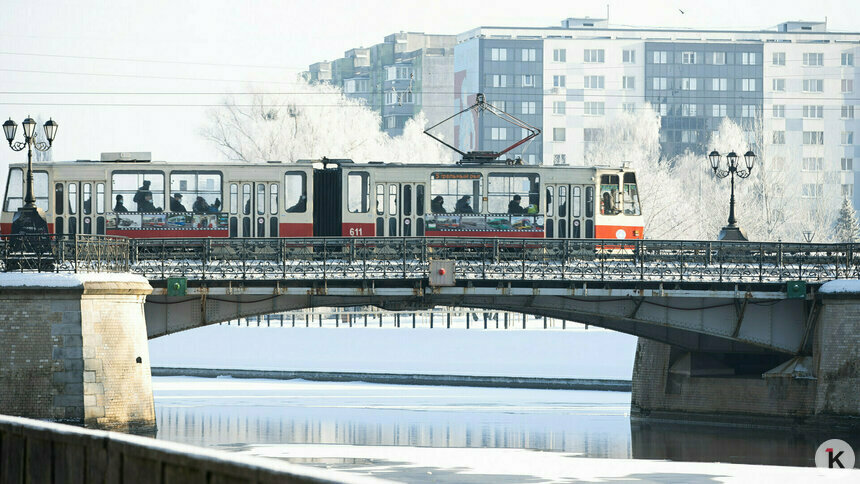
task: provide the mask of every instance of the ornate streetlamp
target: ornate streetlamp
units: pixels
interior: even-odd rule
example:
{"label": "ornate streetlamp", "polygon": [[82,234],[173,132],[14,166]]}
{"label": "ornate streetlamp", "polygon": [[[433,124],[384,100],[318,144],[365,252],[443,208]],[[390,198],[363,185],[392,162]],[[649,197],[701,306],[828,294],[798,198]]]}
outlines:
{"label": "ornate streetlamp", "polygon": [[11,234],[47,234],[48,230],[46,219],[43,211],[36,206],[36,199],[34,195],[34,186],[32,166],[32,154],[34,148],[39,151],[46,151],[50,149],[59,125],[51,119],[44,123],[44,131],[47,142],[36,141],[38,134],[36,128],[37,124],[32,118],[28,117],[22,123],[24,134],[24,142],[14,140],[18,124],[10,119],[3,123],[3,130],[10,147],[13,151],[21,151],[26,147],[28,151],[28,165],[26,181],[26,192],[23,206],[19,208],[13,219]]}
{"label": "ornate streetlamp", "polygon": [[738,155],[733,151],[726,155],[727,167],[725,170],[721,169],[721,162],[722,156],[715,150],[708,155],[712,169],[718,178],[722,178],[731,177],[731,187],[730,208],[727,226],[723,227],[719,235],[719,240],[740,241],[748,241],[746,234],[737,224],[735,212],[734,177],[745,178],[749,177],[753,168],[756,156],[751,150],[744,154],[744,158],[746,169],[738,169]]}

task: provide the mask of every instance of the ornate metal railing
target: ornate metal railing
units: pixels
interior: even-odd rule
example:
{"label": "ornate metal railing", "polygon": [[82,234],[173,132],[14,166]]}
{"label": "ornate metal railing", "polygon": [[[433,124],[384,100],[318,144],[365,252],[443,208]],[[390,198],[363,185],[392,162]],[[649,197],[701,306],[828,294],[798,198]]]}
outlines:
{"label": "ornate metal railing", "polygon": [[709,282],[738,283],[774,283],[792,280],[823,281],[839,278],[860,278],[860,259],[856,256],[853,244],[813,244],[643,240],[637,241],[594,240],[429,238],[315,238],[309,239],[139,239],[131,241],[131,270],[153,279],[180,277],[204,280],[282,280],[421,279],[429,277],[429,260],[455,260],[457,278],[479,280]]}
{"label": "ornate metal railing", "polygon": [[0,238],[0,272],[128,272],[130,268],[129,262],[130,250],[129,239],[123,237],[96,235],[5,235]]}

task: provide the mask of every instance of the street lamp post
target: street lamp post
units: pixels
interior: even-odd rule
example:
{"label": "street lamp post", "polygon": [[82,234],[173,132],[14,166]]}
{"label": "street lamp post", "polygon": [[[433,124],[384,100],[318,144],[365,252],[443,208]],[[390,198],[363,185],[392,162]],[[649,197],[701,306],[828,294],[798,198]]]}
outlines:
{"label": "street lamp post", "polygon": [[751,151],[746,152],[744,156],[745,165],[746,169],[738,169],[738,155],[733,151],[726,155],[727,167],[725,170],[721,169],[721,162],[722,156],[715,150],[708,155],[712,169],[718,178],[722,178],[731,177],[731,188],[730,207],[728,221],[728,225],[723,227],[719,235],[719,240],[738,241],[749,241],[743,230],[738,226],[735,212],[734,177],[745,178],[749,177],[753,168],[756,155]]}
{"label": "street lamp post", "polygon": [[24,134],[24,142],[14,140],[18,124],[10,119],[3,123],[4,133],[11,149],[15,151],[21,151],[26,147],[28,151],[28,165],[26,179],[26,192],[23,205],[13,217],[11,234],[48,234],[47,222],[43,211],[36,206],[32,165],[32,159],[33,149],[44,152],[50,149],[59,125],[51,119],[44,123],[44,131],[47,142],[37,141],[38,132],[36,128],[37,124],[32,118],[28,117],[22,123]]}

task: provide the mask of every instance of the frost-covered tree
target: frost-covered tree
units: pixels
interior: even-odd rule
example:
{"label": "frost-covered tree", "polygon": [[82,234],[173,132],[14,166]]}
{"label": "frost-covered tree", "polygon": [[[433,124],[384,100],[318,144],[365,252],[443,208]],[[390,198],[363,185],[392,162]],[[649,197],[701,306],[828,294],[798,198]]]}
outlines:
{"label": "frost-covered tree", "polygon": [[856,242],[860,236],[860,222],[858,222],[857,215],[852,203],[849,198],[844,198],[835,227],[835,237],[836,241],[850,243]]}
{"label": "frost-covered tree", "polygon": [[288,87],[290,92],[279,94],[257,93],[230,96],[224,100],[223,105],[210,111],[208,123],[202,131],[202,136],[212,142],[227,159],[249,162],[272,160],[291,162],[302,159],[337,158],[350,158],[357,162],[377,161],[400,162],[446,162],[452,160],[448,149],[423,134],[426,118],[420,114],[406,124],[403,136],[393,138],[380,130],[380,116],[367,107],[363,101],[346,97],[340,89],[324,84],[311,85],[300,80]]}

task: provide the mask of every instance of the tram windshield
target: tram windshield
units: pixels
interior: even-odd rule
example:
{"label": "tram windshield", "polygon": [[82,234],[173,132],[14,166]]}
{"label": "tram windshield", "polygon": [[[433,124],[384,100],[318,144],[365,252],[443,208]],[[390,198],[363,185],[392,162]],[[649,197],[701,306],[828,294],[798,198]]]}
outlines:
{"label": "tram windshield", "polygon": [[[20,168],[12,168],[9,172],[6,188],[6,198],[4,204],[4,210],[8,212],[14,212],[23,206],[25,190],[24,181],[24,171]],[[44,211],[48,211],[48,176],[47,172],[39,171],[33,171],[34,185],[34,195],[36,199],[36,205]]]}
{"label": "tram windshield", "polygon": [[478,173],[444,172],[434,172],[431,177],[431,213],[480,213],[481,209],[482,185],[482,175]]}
{"label": "tram windshield", "polygon": [[619,175],[601,175],[600,180],[600,214],[605,215],[615,215],[620,213],[619,202]]}
{"label": "tram windshield", "polygon": [[625,173],[623,178],[624,184],[624,215],[641,215],[641,209],[635,175],[634,173]]}

